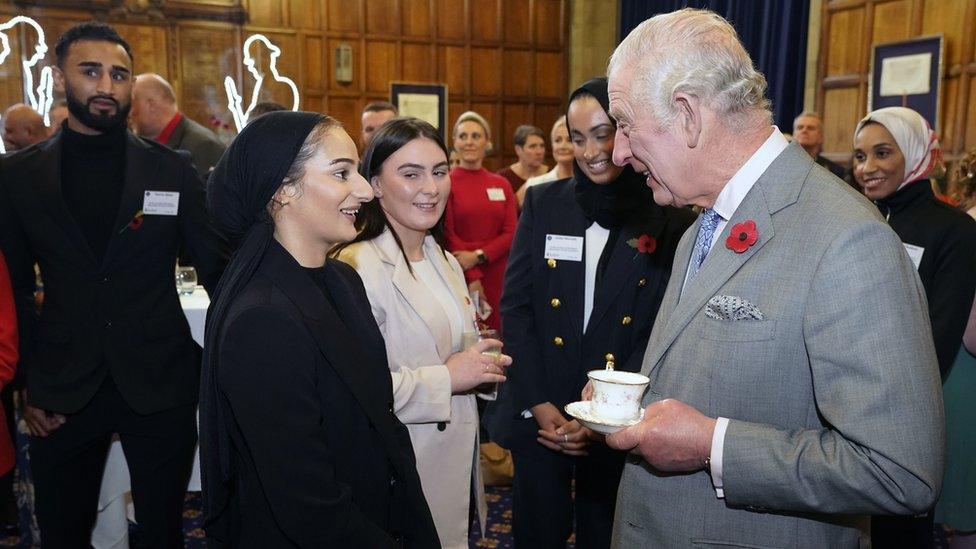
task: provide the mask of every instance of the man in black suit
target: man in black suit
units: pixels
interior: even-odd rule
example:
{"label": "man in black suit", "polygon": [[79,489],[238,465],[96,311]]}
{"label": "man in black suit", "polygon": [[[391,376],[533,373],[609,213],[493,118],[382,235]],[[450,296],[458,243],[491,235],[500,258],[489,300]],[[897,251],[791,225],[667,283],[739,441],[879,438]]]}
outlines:
{"label": "man in black suit", "polygon": [[[196,440],[195,412],[199,382],[199,358],[175,288],[174,267],[180,245],[191,250],[204,285],[213,290],[224,264],[220,240],[209,224],[203,201],[203,187],[191,164],[169,149],[126,132],[132,85],[132,56],[128,44],[108,25],[84,22],[64,32],[56,47],[55,85],[66,94],[70,114],[61,131],[51,138],[0,160],[0,244],[9,264],[21,322],[26,331],[21,370],[26,375],[25,418],[32,434],[30,454],[35,481],[36,512],[45,547],[87,547],[95,517],[101,477],[112,434],[119,433],[130,470],[140,545],[156,547],[182,546],[182,504]],[[45,282],[45,302],[37,327],[31,314],[35,262]]]}
{"label": "man in black suit", "polygon": [[225,146],[212,131],[187,117],[179,108],[174,90],[168,82],[158,74],[145,73],[136,76],[132,91],[132,107],[130,117],[135,131],[142,137],[154,140],[176,150],[186,150],[191,154],[194,165],[205,182],[211,171],[225,150]]}

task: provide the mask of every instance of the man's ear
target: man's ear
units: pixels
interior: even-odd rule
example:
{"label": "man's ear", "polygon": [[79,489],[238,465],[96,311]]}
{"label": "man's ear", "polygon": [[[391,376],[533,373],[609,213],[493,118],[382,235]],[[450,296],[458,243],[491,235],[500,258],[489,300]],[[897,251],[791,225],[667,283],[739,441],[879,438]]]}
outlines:
{"label": "man's ear", "polygon": [[698,97],[682,92],[676,92],[673,97],[673,102],[679,111],[675,121],[686,143],[689,148],[694,148],[698,145],[702,129],[701,103]]}
{"label": "man's ear", "polygon": [[61,69],[56,65],[52,67],[52,72],[54,88],[57,91],[64,94],[65,90],[64,75]]}

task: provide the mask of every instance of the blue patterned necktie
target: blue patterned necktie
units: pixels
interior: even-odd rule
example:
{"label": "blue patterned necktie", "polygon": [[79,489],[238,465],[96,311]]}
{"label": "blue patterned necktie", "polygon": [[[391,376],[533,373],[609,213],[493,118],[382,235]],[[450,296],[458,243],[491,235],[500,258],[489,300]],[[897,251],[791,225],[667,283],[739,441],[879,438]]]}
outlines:
{"label": "blue patterned necktie", "polygon": [[711,209],[704,209],[699,218],[700,222],[695,244],[695,250],[692,259],[693,263],[691,275],[689,280],[696,276],[710,250],[713,237],[718,224],[722,218],[718,213]]}

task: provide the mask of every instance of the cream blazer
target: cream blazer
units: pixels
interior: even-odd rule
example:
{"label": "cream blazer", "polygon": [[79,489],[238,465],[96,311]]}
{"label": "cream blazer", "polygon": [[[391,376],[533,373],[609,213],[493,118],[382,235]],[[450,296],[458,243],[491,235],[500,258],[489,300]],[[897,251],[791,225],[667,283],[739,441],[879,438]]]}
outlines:
{"label": "cream blazer", "polygon": [[[395,412],[409,430],[416,456],[419,475],[443,548],[467,549],[468,545],[470,491],[474,488],[483,535],[487,512],[479,461],[478,411],[474,394],[451,395],[449,372],[444,364],[451,354],[460,350],[452,346],[450,322],[439,303],[423,282],[414,277],[391,232],[387,230],[373,240],[350,245],[338,257],[355,268],[363,280],[373,313],[384,338],[392,378]],[[429,235],[424,242],[425,257],[450,286],[462,311],[464,331],[474,331],[474,314],[461,268],[453,256],[445,253]]]}

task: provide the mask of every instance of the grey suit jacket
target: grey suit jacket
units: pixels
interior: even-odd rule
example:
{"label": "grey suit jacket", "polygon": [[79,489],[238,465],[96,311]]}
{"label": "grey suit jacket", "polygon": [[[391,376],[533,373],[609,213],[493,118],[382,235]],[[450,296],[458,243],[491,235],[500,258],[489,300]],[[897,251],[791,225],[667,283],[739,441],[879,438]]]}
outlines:
{"label": "grey suit jacket", "polygon": [[[730,418],[724,442],[724,499],[717,498],[709,473],[664,474],[632,455],[620,484],[613,536],[614,547],[856,547],[868,514],[913,514],[928,511],[938,496],[942,479],[945,441],[941,388],[923,287],[899,239],[870,203],[819,166],[794,143],[779,156],[755,184],[720,235],[696,277],[681,289],[698,226],[687,230],[676,252],[674,270],[644,358],[643,372],[652,379],[644,404],[670,397],[689,403],[709,416]],[[762,311],[764,320],[718,320],[705,315],[707,301],[718,294],[746,299]],[[724,244],[732,226],[751,219],[757,224],[759,240],[743,253],[735,253]]]}
{"label": "grey suit jacket", "polygon": [[189,151],[192,157],[192,162],[205,184],[210,172],[221,157],[226,147],[211,130],[190,119],[185,114],[181,120],[174,129],[166,145],[175,150],[184,150]]}

